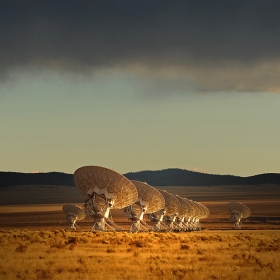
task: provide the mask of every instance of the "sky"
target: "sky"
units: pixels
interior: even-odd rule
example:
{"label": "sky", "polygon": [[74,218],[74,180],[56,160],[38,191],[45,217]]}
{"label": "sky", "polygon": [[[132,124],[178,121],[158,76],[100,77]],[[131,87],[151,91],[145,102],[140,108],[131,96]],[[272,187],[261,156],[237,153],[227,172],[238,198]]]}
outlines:
{"label": "sky", "polygon": [[280,1],[237,0],[209,1],[124,0],[60,1],[31,1],[1,0],[0,8],[0,171],[31,172],[49,172],[54,171],[72,173],[81,166],[94,165],[106,167],[121,173],[178,168],[213,174],[228,174],[242,176],[249,176],[262,173],[280,173],[280,16]]}

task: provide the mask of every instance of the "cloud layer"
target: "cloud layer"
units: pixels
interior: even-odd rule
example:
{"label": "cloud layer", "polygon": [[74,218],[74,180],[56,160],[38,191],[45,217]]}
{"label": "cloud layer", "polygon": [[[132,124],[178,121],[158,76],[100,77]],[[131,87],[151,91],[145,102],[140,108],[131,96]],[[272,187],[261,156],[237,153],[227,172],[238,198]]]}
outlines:
{"label": "cloud layer", "polygon": [[83,72],[104,68],[116,68],[129,69],[146,76],[156,75],[171,82],[179,79],[182,83],[191,84],[196,91],[265,91],[280,92],[279,70],[280,66],[280,16],[280,1],[198,1],[121,1],[59,1],[0,1],[0,34],[1,38],[0,51],[0,72],[3,77],[15,68],[42,67]]}

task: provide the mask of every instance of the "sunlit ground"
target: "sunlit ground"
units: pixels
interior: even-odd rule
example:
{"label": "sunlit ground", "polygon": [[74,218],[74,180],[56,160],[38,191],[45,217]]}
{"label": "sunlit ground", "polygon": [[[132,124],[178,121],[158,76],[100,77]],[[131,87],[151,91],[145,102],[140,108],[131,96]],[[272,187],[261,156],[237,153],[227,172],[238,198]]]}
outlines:
{"label": "sunlit ground", "polygon": [[280,231],[274,230],[246,230],[216,231],[168,233],[136,233],[120,232],[116,233],[88,232],[65,232],[64,230],[42,231],[18,230],[0,231],[0,255],[1,259],[0,268],[0,279],[114,279],[242,279],[247,280],[254,279],[280,279]]}

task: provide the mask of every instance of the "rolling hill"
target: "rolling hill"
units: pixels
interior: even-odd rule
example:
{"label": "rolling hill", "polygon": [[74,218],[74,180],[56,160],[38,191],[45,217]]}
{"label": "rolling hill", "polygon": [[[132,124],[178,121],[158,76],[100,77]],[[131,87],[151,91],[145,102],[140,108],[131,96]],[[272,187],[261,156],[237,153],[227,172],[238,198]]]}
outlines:
{"label": "rolling hill", "polygon": [[[269,173],[254,175],[255,176],[244,177],[229,175],[225,175],[209,174],[174,168],[154,171],[150,170],[146,171],[132,172],[124,174],[128,179],[142,181],[154,186],[201,186],[206,185],[210,186],[217,185],[215,186],[224,185],[250,185],[269,184],[280,185],[280,173]],[[40,173],[30,173],[8,172],[0,172],[0,187],[3,187],[19,185],[54,185],[75,186],[72,174],[58,172]]]}

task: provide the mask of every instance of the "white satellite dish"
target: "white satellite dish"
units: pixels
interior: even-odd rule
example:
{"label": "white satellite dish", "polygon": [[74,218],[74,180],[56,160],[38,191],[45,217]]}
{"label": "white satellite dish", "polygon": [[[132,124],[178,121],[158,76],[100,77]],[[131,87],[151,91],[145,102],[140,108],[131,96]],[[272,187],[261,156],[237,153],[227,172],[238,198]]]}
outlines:
{"label": "white satellite dish", "polygon": [[201,203],[199,202],[195,202],[196,205],[198,210],[196,216],[196,226],[197,230],[202,230],[204,228],[200,222],[200,218],[201,219],[208,217],[210,213],[209,209]]}
{"label": "white satellite dish", "polygon": [[210,214],[210,210],[203,204],[199,202],[197,202],[202,209],[201,214],[201,218],[205,218],[209,216]]}
{"label": "white satellite dish", "polygon": [[112,230],[120,230],[120,228],[111,220],[113,219],[109,217],[111,209],[121,209],[136,202],[138,198],[138,193],[136,188],[132,182],[122,175],[112,170],[103,167],[95,166],[85,166],[76,170],[74,174],[74,182],[79,190],[86,199],[85,206],[87,213],[94,218],[94,222],[92,230],[99,230],[104,231],[108,228]]}
{"label": "white satellite dish", "polygon": [[153,223],[152,230],[158,231],[163,230],[168,231],[172,231],[176,226],[175,222],[180,208],[180,203],[177,199],[176,197],[164,190],[159,190],[159,191],[163,196],[165,200],[165,204],[164,208],[159,211],[153,213],[149,215],[148,216],[152,223]]}
{"label": "white satellite dish", "polygon": [[251,210],[245,205],[241,203],[236,202],[232,202],[228,204],[227,205],[228,210],[231,215],[231,219],[234,223],[234,227],[241,228],[242,225],[241,220],[242,218],[246,218],[250,216],[251,214]]}
{"label": "white satellite dish", "polygon": [[145,214],[149,214],[157,211],[165,207],[165,200],[162,194],[158,190],[151,186],[146,183],[134,180],[131,180],[138,192],[138,197],[137,201],[133,204],[124,208],[125,213],[127,218],[128,218],[133,222],[129,231],[136,232],[140,231],[141,227],[148,231],[148,225],[143,219]]}
{"label": "white satellite dish", "polygon": [[201,224],[200,224],[199,220],[203,215],[201,214],[205,212],[205,208],[201,207],[199,203],[195,201],[185,198],[184,198],[190,206],[190,211],[187,216],[185,220],[186,222],[186,230],[188,231],[201,230],[202,228]]}
{"label": "white satellite dish", "polygon": [[78,206],[77,205],[73,205],[67,204],[62,207],[63,211],[66,215],[66,219],[68,224],[69,224],[70,229],[74,230],[75,231],[77,227],[76,221],[81,220],[83,220],[86,216],[86,214],[84,210]]}
{"label": "white satellite dish", "polygon": [[189,203],[183,198],[177,195],[176,196],[176,197],[180,203],[180,207],[176,221],[177,225],[180,231],[181,230],[186,231],[187,229],[186,218],[190,215],[191,211],[191,207]]}

